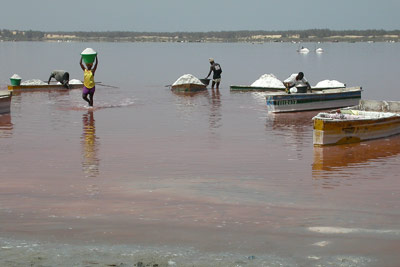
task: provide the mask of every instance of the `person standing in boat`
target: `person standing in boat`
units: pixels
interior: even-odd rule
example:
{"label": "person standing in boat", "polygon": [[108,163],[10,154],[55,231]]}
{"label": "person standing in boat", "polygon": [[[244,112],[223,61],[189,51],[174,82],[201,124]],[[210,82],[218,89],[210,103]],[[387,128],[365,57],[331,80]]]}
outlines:
{"label": "person standing in boat", "polygon": [[221,77],[222,69],[220,65],[221,64],[216,63],[213,58],[210,58],[209,61],[211,65],[210,68],[210,70],[206,78],[207,79],[211,74],[213,72],[212,88],[213,90],[215,85],[218,91],[221,80]]}
{"label": "person standing in boat", "polygon": [[94,78],[98,63],[98,58],[96,54],[96,56],[94,65],[93,67],[93,63],[86,63],[86,69],[82,62],[82,56],[80,60],[80,65],[82,69],[84,72],[84,85],[82,94],[82,98],[86,101],[87,101],[90,107],[94,106],[93,105],[93,101],[95,90],[95,83]]}
{"label": "person standing in boat", "polygon": [[52,78],[59,82],[65,87],[69,89],[69,73],[63,70],[54,70],[50,75],[49,80],[48,78],[48,83],[49,85]]}
{"label": "person standing in boat", "polygon": [[308,89],[310,91],[311,91],[311,87],[309,83],[305,77],[303,72],[301,72],[293,74],[283,82],[286,88],[286,93],[290,94],[291,92],[291,90],[289,90],[293,87],[296,87],[297,91],[297,93],[306,93]]}

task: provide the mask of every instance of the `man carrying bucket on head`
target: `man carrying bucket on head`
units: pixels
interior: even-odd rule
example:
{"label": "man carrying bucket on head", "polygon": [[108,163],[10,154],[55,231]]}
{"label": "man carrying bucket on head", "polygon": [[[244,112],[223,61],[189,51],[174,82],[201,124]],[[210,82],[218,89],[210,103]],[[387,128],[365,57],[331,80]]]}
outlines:
{"label": "man carrying bucket on head", "polygon": [[57,81],[61,83],[65,87],[69,89],[69,73],[63,70],[54,70],[50,75],[49,79],[48,80],[48,84],[50,84],[50,80],[53,78]]}
{"label": "man carrying bucket on head", "polygon": [[212,88],[213,90],[215,85],[216,85],[216,89],[219,89],[219,85],[221,80],[221,77],[222,69],[220,65],[221,64],[215,63],[213,58],[210,58],[209,61],[211,65],[210,68],[210,70],[206,78],[207,79],[210,75],[212,71],[213,73]]}
{"label": "man carrying bucket on head", "polygon": [[[98,58],[96,53],[94,68],[92,63],[86,63],[86,69],[82,62],[83,57],[81,55],[80,64],[81,67],[84,72],[84,85],[82,94],[82,98],[86,101],[87,101],[90,107],[94,106],[93,105],[93,99],[95,91],[95,85],[94,76],[97,68],[98,62]],[[89,98],[88,100],[88,96],[89,94]]]}

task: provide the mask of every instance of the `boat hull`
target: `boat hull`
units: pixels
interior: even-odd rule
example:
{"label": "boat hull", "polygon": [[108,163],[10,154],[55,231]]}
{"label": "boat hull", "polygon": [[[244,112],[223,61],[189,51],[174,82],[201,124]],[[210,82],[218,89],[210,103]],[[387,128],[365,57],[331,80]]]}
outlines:
{"label": "boat hull", "polygon": [[[18,86],[8,85],[8,90],[11,91],[32,91],[51,90],[69,90],[64,86],[60,84],[46,84],[44,85],[20,85]],[[82,88],[83,86],[83,84],[70,84],[70,89],[75,89]]]}
{"label": "boat hull", "polygon": [[203,85],[197,84],[181,84],[177,85],[172,85],[171,88],[172,91],[181,92],[195,92],[205,90],[207,89],[207,87],[204,83]]}
{"label": "boat hull", "polygon": [[275,113],[286,112],[292,112],[312,110],[330,109],[335,108],[357,105],[361,97],[361,93],[362,89],[359,87],[354,87],[352,88],[332,89],[324,90],[314,93],[283,94],[275,94],[267,95],[266,98],[267,105],[269,112]]}
{"label": "boat hull", "polygon": [[9,113],[10,113],[11,101],[12,94],[9,92],[0,92],[0,114]]}
{"label": "boat hull", "polygon": [[[400,134],[400,113],[393,113],[397,111],[392,108],[392,113],[383,112],[381,106],[375,110],[371,110],[370,107],[368,111],[353,109],[342,109],[340,114],[354,114],[363,116],[372,113],[377,114],[376,118],[372,118],[338,119],[334,119],[324,118],[319,114],[313,118],[313,141],[314,145],[332,145],[354,143],[369,140],[389,137],[395,135]],[[365,101],[360,101],[359,107],[365,106]],[[398,105],[400,107],[400,101]],[[381,101],[386,103],[386,101]],[[367,104],[367,106],[372,106]]]}

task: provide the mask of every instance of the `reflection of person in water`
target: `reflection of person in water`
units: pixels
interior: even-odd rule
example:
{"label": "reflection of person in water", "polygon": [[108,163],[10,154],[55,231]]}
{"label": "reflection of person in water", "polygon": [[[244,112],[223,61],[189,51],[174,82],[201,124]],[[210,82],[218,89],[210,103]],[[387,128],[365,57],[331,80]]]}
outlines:
{"label": "reflection of person in water", "polygon": [[95,121],[93,111],[87,111],[89,113],[83,114],[82,118],[83,126],[82,142],[83,152],[83,159],[82,164],[84,173],[88,177],[96,177],[99,173],[99,160],[97,156],[98,148],[98,139],[96,135]]}
{"label": "reflection of person in water", "polygon": [[220,122],[221,120],[221,115],[220,110],[221,106],[220,93],[219,89],[211,89],[211,104],[210,123],[210,127],[213,128],[217,128],[221,126]]}

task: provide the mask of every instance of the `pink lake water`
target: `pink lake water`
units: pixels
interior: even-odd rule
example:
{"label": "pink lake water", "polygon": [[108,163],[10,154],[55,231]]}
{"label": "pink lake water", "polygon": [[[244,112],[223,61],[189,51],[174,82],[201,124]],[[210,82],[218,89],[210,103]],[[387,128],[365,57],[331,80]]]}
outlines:
{"label": "pink lake water", "polygon": [[[146,247],[192,248],[200,253],[231,253],[235,255],[256,255],[256,259],[274,255],[287,266],[395,266],[400,260],[400,136],[356,144],[314,148],[312,142],[312,117],[318,112],[307,112],[287,114],[268,114],[263,93],[230,93],[229,84],[250,84],[265,73],[272,73],[282,80],[294,72],[303,71],[312,85],[324,79],[336,79],[350,86],[363,86],[362,99],[400,100],[397,82],[400,45],[396,44],[324,44],[325,54],[299,55],[294,44],[152,44],[71,43],[0,43],[0,88],[5,89],[10,75],[17,73],[25,80],[34,79],[46,80],[53,69],[67,69],[72,78],[82,79],[79,64],[79,54],[85,47],[92,47],[99,52],[99,65],[95,80],[103,82],[96,87],[94,109],[88,109],[81,97],[81,89],[14,93],[10,113],[0,115],[0,237],[62,244],[97,245],[138,245]],[[192,94],[174,93],[166,86],[187,72],[202,79],[208,72],[208,59],[211,55],[223,67],[223,81],[220,89]]]}

